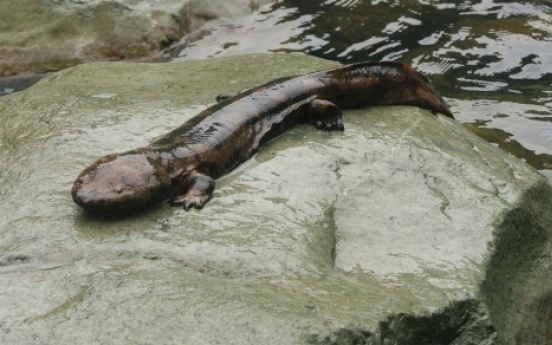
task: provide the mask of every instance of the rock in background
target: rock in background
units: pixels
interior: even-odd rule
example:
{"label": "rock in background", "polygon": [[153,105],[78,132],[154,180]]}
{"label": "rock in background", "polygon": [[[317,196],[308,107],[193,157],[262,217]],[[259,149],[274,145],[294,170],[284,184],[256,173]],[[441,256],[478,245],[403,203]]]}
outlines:
{"label": "rock in background", "polygon": [[480,139],[449,118],[413,107],[378,107],[344,112],[345,132],[325,132],[300,124],[263,147],[257,155],[218,182],[214,197],[203,210],[188,212],[160,203],[130,218],[100,218],[85,214],[71,201],[70,187],[80,170],[100,156],[141,146],[195,115],[220,92],[233,92],[278,77],[331,67],[336,63],[296,54],[271,54],[166,64],[97,63],[80,65],[51,75],[26,91],[0,98],[0,344],[221,344],[544,344],[550,342],[551,292],[552,187],[549,181],[523,162]]}
{"label": "rock in background", "polygon": [[186,34],[196,30],[209,20],[222,17],[229,18],[248,15],[257,9],[260,4],[271,2],[267,0],[121,0],[110,1],[89,0],[0,0],[0,76],[8,76],[23,72],[37,72],[54,71],[88,61],[116,59],[134,59],[144,57],[160,51]]}

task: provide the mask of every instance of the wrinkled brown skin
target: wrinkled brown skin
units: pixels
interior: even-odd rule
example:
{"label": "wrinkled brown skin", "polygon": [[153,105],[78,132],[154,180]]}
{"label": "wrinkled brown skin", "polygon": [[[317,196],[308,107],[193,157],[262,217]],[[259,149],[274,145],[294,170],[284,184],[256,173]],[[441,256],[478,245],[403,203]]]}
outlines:
{"label": "wrinkled brown skin", "polygon": [[454,118],[445,103],[426,77],[407,65],[391,62],[364,62],[295,77],[278,79],[256,88],[248,90],[206,109],[182,125],[146,147],[103,157],[82,171],[73,185],[72,192],[73,201],[86,210],[110,214],[125,213],[155,202],[169,199],[172,205],[182,205],[186,210],[190,208],[202,208],[211,196],[214,188],[214,180],[229,172],[257,152],[261,145],[278,136],[297,123],[306,122],[326,130],[344,130],[340,109],[361,107],[373,105],[409,105],[418,106]]}

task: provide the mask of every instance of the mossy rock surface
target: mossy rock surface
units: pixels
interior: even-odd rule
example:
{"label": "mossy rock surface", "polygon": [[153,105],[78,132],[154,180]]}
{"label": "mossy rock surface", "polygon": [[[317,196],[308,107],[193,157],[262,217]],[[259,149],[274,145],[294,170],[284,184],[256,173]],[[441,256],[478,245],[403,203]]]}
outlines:
{"label": "mossy rock surface", "polygon": [[258,155],[218,182],[214,197],[203,210],[186,212],[162,203],[129,218],[99,218],[86,214],[72,202],[69,190],[80,170],[100,156],[142,146],[203,110],[219,92],[235,92],[274,78],[336,66],[331,62],[296,54],[265,54],[167,64],[98,63],[81,65],[49,76],[28,90],[0,98],[0,311],[0,344],[82,343],[111,344],[147,343],[182,344],[535,344],[549,340],[550,294],[551,184],[531,167],[478,138],[453,120],[413,107],[388,106],[344,111],[345,132],[329,133],[300,124],[262,148]]}

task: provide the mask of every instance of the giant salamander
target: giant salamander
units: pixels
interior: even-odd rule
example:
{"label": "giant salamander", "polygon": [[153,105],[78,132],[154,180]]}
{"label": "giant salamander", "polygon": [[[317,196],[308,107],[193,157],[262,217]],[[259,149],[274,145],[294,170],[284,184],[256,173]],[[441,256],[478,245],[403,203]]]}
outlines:
{"label": "giant salamander", "polygon": [[169,200],[172,205],[179,205],[186,209],[203,207],[210,198],[215,187],[214,180],[226,174],[256,153],[263,144],[281,134],[297,123],[309,123],[320,129],[331,130],[344,130],[341,109],[362,107],[372,105],[414,105],[454,118],[446,104],[426,77],[411,67],[396,62],[362,62],[294,77],[278,79],[238,94],[208,108],[167,134],[147,146],[120,153],[104,156],[82,171],[73,185],[71,193],[74,202],[86,210],[103,213],[113,214],[131,211],[154,202]]}

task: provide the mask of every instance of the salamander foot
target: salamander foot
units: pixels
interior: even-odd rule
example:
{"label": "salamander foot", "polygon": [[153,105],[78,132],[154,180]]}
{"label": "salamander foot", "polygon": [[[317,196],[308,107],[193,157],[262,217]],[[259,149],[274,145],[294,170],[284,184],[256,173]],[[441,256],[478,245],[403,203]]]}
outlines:
{"label": "salamander foot", "polygon": [[343,131],[344,127],[341,110],[334,104],[325,100],[313,99],[309,105],[310,123],[318,129],[328,130],[329,131],[334,130],[338,130]]}
{"label": "salamander foot", "polygon": [[182,206],[185,210],[189,210],[191,208],[201,209],[207,203],[211,196],[214,190],[215,186],[215,182],[211,177],[204,175],[200,175],[195,177],[192,185],[189,189],[186,194],[180,195],[175,197],[170,200],[170,206]]}

